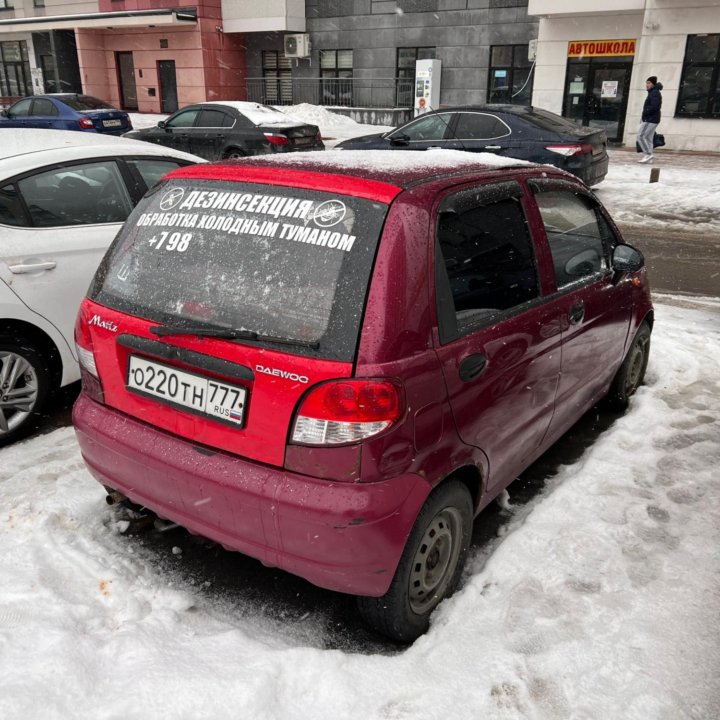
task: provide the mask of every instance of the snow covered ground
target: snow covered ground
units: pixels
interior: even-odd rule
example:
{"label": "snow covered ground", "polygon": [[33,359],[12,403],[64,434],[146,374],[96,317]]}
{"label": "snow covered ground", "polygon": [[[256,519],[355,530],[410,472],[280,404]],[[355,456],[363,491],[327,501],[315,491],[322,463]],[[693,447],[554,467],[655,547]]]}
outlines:
{"label": "snow covered ground", "polygon": [[[509,488],[509,495],[478,518],[470,562],[459,592],[436,611],[430,631],[407,649],[375,640],[358,627],[350,601],[169,527],[142,535],[122,534],[124,519],[105,505],[104,492],[84,468],[71,427],[0,449],[0,719],[143,720],[158,716],[171,719],[334,720],[719,720],[720,709],[720,299],[656,296],[656,319],[647,382],[622,418],[590,412],[585,446],[561,439],[548,463],[541,462]],[[717,229],[718,177],[708,159],[663,160],[660,188],[647,186],[648,168],[636,165],[633,154],[616,150],[608,179],[597,192],[616,217],[624,212],[626,222],[652,222],[657,205],[681,216],[678,227],[700,231]],[[344,138],[373,130],[330,119],[341,127]],[[540,478],[528,501],[527,485],[532,477]]]}
{"label": "snow covered ground", "polygon": [[[720,300],[657,297],[657,317],[647,381],[626,415],[617,419],[576,459],[570,457],[527,504],[513,506],[513,485],[505,512],[513,513],[498,537],[476,543],[461,590],[437,610],[429,633],[406,650],[376,643],[336,628],[338,609],[347,599],[312,589],[291,577],[250,562],[225,563],[238,577],[220,593],[213,590],[222,580],[202,572],[203,555],[211,566],[220,551],[172,529],[165,544],[152,535],[120,535],[123,524],[104,503],[104,493],[84,468],[71,427],[0,450],[0,718],[202,718],[423,719],[717,720],[720,701],[720,378],[718,373]],[[252,592],[257,579],[265,592]],[[291,600],[280,588],[292,587]]]}

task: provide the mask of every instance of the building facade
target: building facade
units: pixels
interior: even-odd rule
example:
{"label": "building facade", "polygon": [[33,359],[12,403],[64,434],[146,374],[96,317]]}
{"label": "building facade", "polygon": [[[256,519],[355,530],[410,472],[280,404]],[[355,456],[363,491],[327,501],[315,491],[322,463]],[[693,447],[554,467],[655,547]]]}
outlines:
{"label": "building facade", "polygon": [[662,121],[659,130],[664,134],[668,149],[720,152],[720,0],[605,0],[601,3],[580,3],[573,0],[529,0],[529,13],[539,20],[533,103],[586,124],[606,127],[609,138],[632,147],[646,94],[645,80],[655,75],[663,85]]}
{"label": "building facade", "polygon": [[613,143],[633,145],[645,95],[645,78],[656,74],[664,86],[662,131],[670,149],[720,151],[720,0],[639,0],[603,0],[602,4],[569,0],[255,0],[200,0],[180,8],[174,0],[0,0],[0,95],[6,100],[34,92],[85,91],[131,111],[165,113],[194,102],[218,99],[245,99],[280,105],[307,103],[354,109],[356,118],[389,125],[409,118],[415,95],[415,61],[436,59],[440,64],[440,106],[493,102],[535,104],[586,125],[603,127]]}

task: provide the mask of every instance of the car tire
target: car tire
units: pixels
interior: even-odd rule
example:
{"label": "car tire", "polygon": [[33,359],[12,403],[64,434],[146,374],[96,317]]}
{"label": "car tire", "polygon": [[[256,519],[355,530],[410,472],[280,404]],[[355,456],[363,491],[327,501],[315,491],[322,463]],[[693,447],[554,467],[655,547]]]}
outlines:
{"label": "car tire", "polygon": [[616,373],[606,399],[609,406],[617,410],[623,410],[627,408],[631,397],[643,383],[649,357],[651,331],[647,322],[643,322],[637,332],[621,366]]}
{"label": "car tire", "polygon": [[241,158],[246,156],[246,153],[240,149],[235,147],[232,147],[225,150],[222,157],[224,159],[236,159]]}
{"label": "car tire", "polygon": [[430,495],[420,512],[410,534],[388,591],[381,597],[357,597],[358,612],[372,630],[393,640],[404,643],[412,642],[427,630],[430,616],[439,603],[456,589],[464,566],[471,538],[473,515],[472,499],[466,486],[458,480],[449,480],[436,488]]}
{"label": "car tire", "polygon": [[34,344],[26,338],[13,338],[0,334],[0,446],[8,444],[22,437],[37,427],[50,392],[50,371],[47,360]]}

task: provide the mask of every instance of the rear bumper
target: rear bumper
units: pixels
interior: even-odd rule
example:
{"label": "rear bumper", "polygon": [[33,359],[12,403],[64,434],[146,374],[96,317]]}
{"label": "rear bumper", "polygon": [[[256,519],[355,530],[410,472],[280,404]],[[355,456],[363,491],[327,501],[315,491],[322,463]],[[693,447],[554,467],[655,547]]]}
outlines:
{"label": "rear bumper", "polygon": [[609,156],[607,154],[590,159],[590,162],[583,160],[584,164],[581,164],[572,157],[565,169],[579,177],[588,187],[598,184],[606,177],[609,166]]}
{"label": "rear bumper", "polygon": [[358,595],[379,596],[387,592],[413,523],[430,490],[428,483],[418,475],[404,475],[379,483],[346,483],[325,481],[254,463],[222,452],[214,452],[140,422],[93,401],[82,393],[73,408],[73,419],[83,458],[94,477],[102,484],[112,488],[195,533],[300,576],[321,587]]}

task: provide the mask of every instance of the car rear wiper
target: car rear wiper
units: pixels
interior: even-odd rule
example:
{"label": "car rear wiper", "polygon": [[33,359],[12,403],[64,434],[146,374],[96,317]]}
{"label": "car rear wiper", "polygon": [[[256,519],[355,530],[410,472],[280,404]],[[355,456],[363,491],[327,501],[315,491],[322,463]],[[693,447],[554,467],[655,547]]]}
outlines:
{"label": "car rear wiper", "polygon": [[162,325],[149,328],[151,332],[159,337],[178,335],[195,335],[199,337],[213,337],[225,339],[257,339],[257,333],[251,331],[234,329],[230,327],[177,326]]}
{"label": "car rear wiper", "polygon": [[150,328],[150,332],[159,337],[178,335],[195,335],[199,337],[210,337],[224,339],[237,339],[262,341],[285,345],[307,347],[313,349],[319,348],[319,342],[306,341],[261,334],[253,331],[228,327],[178,326],[161,325]]}

